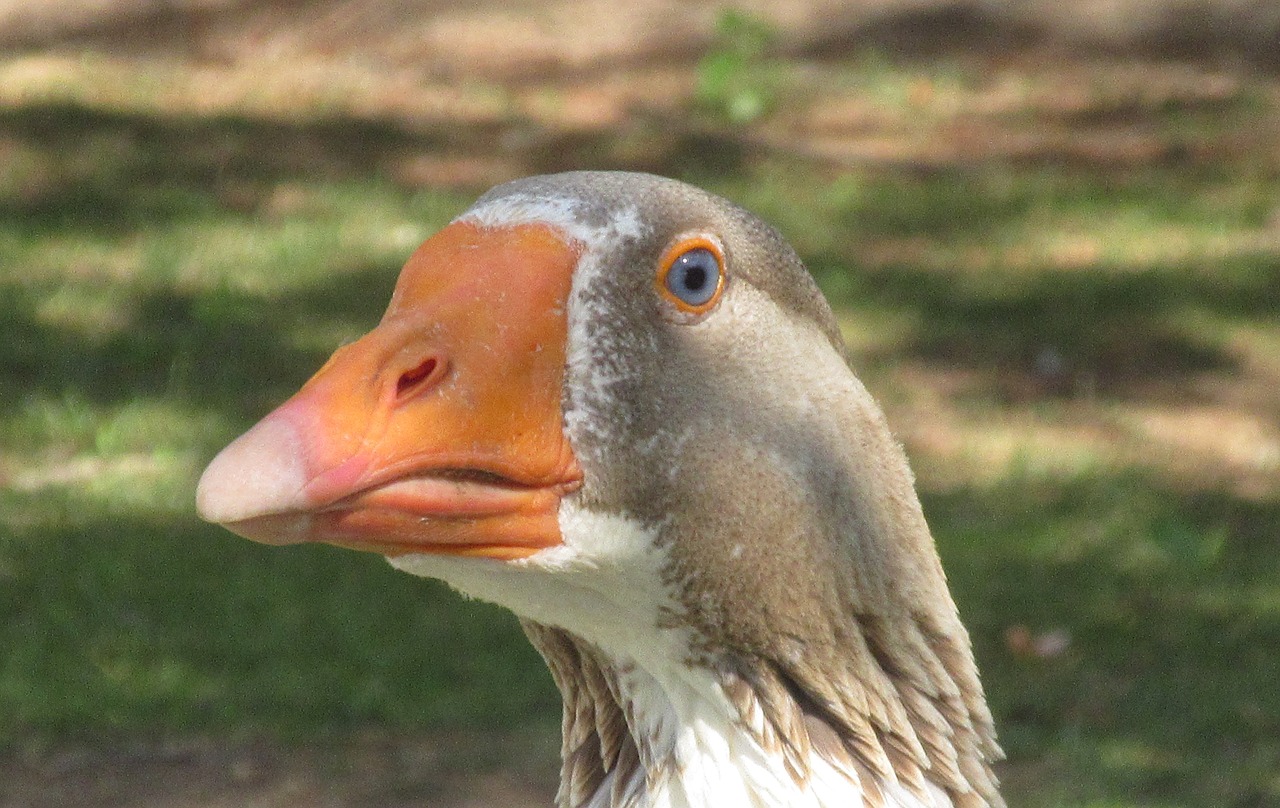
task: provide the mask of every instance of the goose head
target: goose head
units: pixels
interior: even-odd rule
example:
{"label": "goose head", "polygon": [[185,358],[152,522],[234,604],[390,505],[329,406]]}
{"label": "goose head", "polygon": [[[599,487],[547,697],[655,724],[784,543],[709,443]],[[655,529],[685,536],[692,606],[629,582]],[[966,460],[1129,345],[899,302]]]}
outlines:
{"label": "goose head", "polygon": [[271,543],[325,542],[386,555],[395,566],[513,610],[544,657],[565,700],[561,806],[1002,806],[990,764],[1001,756],[965,631],[958,617],[902,451],[869,393],[850,370],[831,310],[793,250],[764,222],[721,198],[675,181],[639,173],[576,172],[518,180],[493,189],[416,251],[403,269],[384,318],[371,333],[338,351],[298,393],[220,453],[202,476],[196,497],[200,515],[248,538]]}

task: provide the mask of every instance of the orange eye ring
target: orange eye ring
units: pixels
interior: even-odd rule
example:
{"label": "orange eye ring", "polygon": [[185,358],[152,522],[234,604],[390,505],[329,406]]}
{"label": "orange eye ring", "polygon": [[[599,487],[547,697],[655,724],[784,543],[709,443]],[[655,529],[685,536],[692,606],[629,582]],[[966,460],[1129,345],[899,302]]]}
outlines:
{"label": "orange eye ring", "polygon": [[716,239],[703,235],[681,238],[665,251],[659,263],[654,283],[657,290],[664,300],[685,315],[701,315],[714,308],[722,296],[726,283],[725,261],[722,248]]}

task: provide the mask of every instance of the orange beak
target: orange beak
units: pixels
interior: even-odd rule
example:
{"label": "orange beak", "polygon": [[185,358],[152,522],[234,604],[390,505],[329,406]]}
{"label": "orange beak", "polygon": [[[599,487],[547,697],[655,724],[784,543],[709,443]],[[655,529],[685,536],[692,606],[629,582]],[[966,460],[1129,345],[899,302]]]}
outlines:
{"label": "orange beak", "polygon": [[579,249],[552,229],[537,224],[488,229],[462,222],[450,225],[423,244],[404,266],[387,312],[375,330],[337,352],[297,394],[221,452],[203,473],[196,497],[200,515],[250,539],[276,544],[323,542],[386,554],[431,553],[513,559],[562,543],[557,517],[561,497],[579,487],[582,475],[564,434],[560,399],[565,364],[566,304]]}

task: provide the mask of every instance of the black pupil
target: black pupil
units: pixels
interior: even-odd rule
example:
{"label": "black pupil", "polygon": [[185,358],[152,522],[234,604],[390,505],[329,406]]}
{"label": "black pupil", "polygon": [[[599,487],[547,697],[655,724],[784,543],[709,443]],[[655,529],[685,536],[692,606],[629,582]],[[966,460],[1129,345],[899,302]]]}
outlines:
{"label": "black pupil", "polygon": [[695,292],[700,291],[707,284],[708,274],[706,267],[694,262],[689,259],[685,259],[685,270],[683,284],[688,291]]}

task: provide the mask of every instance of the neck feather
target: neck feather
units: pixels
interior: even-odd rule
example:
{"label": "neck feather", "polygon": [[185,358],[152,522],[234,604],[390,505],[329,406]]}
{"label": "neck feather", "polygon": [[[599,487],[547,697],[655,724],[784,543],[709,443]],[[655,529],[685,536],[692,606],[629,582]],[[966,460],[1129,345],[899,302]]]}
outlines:
{"label": "neck feather", "polygon": [[869,704],[861,716],[841,715],[778,668],[760,660],[712,664],[676,660],[664,671],[647,670],[632,661],[612,658],[597,647],[565,631],[526,621],[525,631],[546,660],[564,700],[561,786],[556,800],[559,808],[764,808],[775,806],[898,808],[977,808],[1002,806],[988,761],[999,754],[992,739],[976,737],[962,702],[918,688],[904,688],[897,713],[927,727],[922,731],[894,729],[888,709]]}

